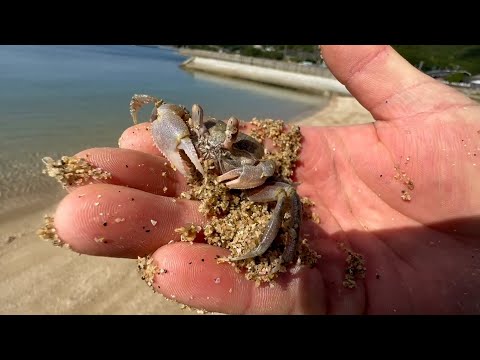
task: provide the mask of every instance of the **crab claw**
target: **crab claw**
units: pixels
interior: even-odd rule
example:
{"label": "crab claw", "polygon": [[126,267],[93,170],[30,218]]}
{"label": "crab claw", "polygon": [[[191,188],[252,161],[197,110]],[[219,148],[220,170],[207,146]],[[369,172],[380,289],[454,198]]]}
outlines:
{"label": "crab claw", "polygon": [[152,133],[154,142],[158,148],[171,164],[174,169],[178,169],[185,177],[189,172],[187,167],[186,167],[180,151],[183,151],[190,161],[201,174],[205,175],[204,171],[199,159],[195,148],[190,138],[190,132],[188,127],[178,109],[173,108],[166,103],[158,108],[156,120],[152,124]]}
{"label": "crab claw", "polygon": [[266,180],[274,174],[275,170],[275,163],[269,159],[264,161],[261,161],[256,165],[245,164],[238,168],[229,171],[217,177],[217,181],[222,182],[230,179],[232,181],[225,183],[228,188],[233,189],[249,189],[257,187],[263,184]]}

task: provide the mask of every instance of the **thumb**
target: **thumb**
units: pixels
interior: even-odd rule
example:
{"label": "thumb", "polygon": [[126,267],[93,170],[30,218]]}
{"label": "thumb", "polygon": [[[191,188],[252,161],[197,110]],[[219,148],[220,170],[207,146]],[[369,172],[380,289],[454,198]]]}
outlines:
{"label": "thumb", "polygon": [[354,45],[352,46],[321,46],[322,55],[329,68],[337,79],[344,84],[353,96],[373,115],[376,120],[392,120],[410,118],[420,113],[438,112],[456,106],[468,106],[476,103],[460,92],[430,77],[414,67],[390,46],[370,45],[362,46]]}

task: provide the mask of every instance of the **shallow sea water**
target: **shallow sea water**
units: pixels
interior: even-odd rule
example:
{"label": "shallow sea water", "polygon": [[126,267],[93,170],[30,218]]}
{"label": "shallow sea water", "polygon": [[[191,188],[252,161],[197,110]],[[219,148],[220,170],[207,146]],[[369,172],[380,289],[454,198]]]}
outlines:
{"label": "shallow sea water", "polygon": [[[190,108],[194,102],[203,106],[207,115],[222,118],[233,116],[246,120],[256,117],[288,120],[302,113],[319,109],[326,105],[327,99],[320,97],[255,83],[182,70],[179,66],[186,58],[171,50],[133,46],[5,46],[0,47],[0,221],[58,200],[64,196],[64,192],[54,180],[42,174],[43,165],[40,158],[47,156],[57,158],[63,155],[72,155],[86,148],[108,146],[117,148],[117,141],[124,129],[132,125],[128,107],[133,93],[147,93]],[[147,108],[140,113],[141,121],[145,121],[152,108]]]}

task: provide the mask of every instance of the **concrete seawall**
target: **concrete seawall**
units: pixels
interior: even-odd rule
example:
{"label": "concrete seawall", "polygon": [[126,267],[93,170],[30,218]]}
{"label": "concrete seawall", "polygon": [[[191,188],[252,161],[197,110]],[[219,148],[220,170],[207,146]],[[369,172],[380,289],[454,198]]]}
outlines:
{"label": "concrete seawall", "polygon": [[321,77],[335,79],[334,75],[331,72],[326,66],[316,66],[318,65],[307,66],[294,62],[292,62],[247,56],[236,54],[231,54],[222,52],[218,52],[195,49],[182,48],[178,50],[179,54],[189,57],[209,58],[226,61],[269,68],[291,72],[320,76]]}
{"label": "concrete seawall", "polygon": [[301,73],[287,71],[265,67],[210,58],[196,57],[188,58],[181,66],[188,70],[202,71],[223,76],[239,78],[279,86],[316,94],[327,95],[333,93],[345,95],[349,95],[348,90],[336,79]]}

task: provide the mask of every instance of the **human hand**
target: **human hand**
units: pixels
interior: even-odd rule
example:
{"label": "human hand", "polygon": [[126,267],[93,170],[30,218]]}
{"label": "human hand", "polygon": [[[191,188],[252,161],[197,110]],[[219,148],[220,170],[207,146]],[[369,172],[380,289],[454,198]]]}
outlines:
{"label": "human hand", "polygon": [[[111,179],[70,189],[56,211],[54,224],[59,237],[76,251],[91,255],[135,258],[151,253],[158,268],[167,269],[166,273],[155,276],[153,288],[168,297],[191,306],[224,313],[325,313],[332,314],[479,313],[480,285],[480,108],[478,103],[422,73],[410,65],[389,46],[323,46],[323,58],[333,73],[377,120],[372,124],[329,128],[301,127],[304,138],[300,160],[295,174],[300,196],[307,196],[317,204],[313,210],[322,218],[320,226],[308,221],[304,227],[311,245],[322,257],[313,269],[304,268],[295,274],[284,273],[279,277],[280,287],[258,287],[228,265],[217,264],[216,255],[228,255],[228,250],[200,243],[168,242],[179,237],[173,230],[188,223],[202,223],[195,201],[171,200],[187,188],[180,173],[172,171],[153,144],[147,122],[126,129],[119,142],[119,148],[94,148],[76,155],[113,174]],[[345,254],[338,246],[340,241],[364,256],[367,272],[354,289],[344,288]],[[93,241],[102,236],[106,242]]]}

